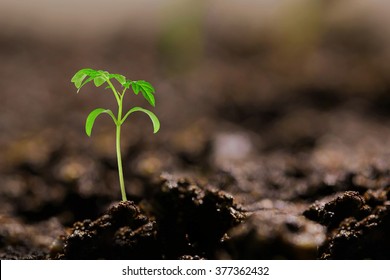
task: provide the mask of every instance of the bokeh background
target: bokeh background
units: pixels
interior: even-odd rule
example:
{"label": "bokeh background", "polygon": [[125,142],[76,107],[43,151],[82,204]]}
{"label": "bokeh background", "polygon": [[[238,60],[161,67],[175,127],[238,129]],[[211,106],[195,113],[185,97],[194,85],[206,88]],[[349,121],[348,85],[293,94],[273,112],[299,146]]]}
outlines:
{"label": "bokeh background", "polygon": [[[0,171],[3,186],[8,186],[5,196],[17,198],[32,185],[40,185],[42,176],[49,174],[44,191],[67,180],[77,180],[77,186],[89,194],[96,186],[101,168],[112,167],[105,185],[114,185],[110,192],[116,193],[114,127],[109,118],[102,117],[97,120],[91,140],[84,133],[84,122],[88,112],[97,107],[115,108],[115,99],[103,90],[88,85],[78,95],[70,80],[77,70],[87,67],[123,74],[132,80],[143,79],[152,83],[157,90],[155,112],[161,120],[161,131],[154,136],[148,118],[140,114],[132,117],[123,130],[123,148],[126,158],[127,181],[135,174],[158,174],[164,171],[201,170],[208,164],[247,158],[251,155],[265,155],[275,153],[293,154],[309,151],[308,161],[328,169],[344,168],[355,170],[373,161],[380,165],[388,164],[390,137],[390,2],[385,0],[312,1],[308,0],[198,0],[69,1],[49,0],[21,1],[2,0],[0,4]],[[128,106],[149,106],[142,98],[128,95]],[[21,169],[34,175],[34,180],[18,175]],[[133,186],[128,191],[137,193],[137,188]]]}

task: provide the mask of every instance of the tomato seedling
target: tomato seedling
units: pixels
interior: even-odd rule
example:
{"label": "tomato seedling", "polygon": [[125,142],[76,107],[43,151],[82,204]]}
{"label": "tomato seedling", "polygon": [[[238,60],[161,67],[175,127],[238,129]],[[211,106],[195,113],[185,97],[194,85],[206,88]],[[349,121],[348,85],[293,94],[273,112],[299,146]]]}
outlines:
{"label": "tomato seedling", "polygon": [[[99,87],[104,84],[107,85],[106,89],[110,89],[114,95],[118,105],[117,117],[116,117],[110,109],[98,108],[90,112],[86,120],[85,129],[86,134],[90,137],[95,120],[100,114],[105,113],[111,117],[116,126],[116,148],[118,168],[119,180],[122,198],[123,202],[127,200],[124,182],[123,173],[120,142],[121,130],[122,125],[129,115],[137,111],[146,113],[151,119],[153,126],[153,132],[157,133],[160,127],[160,122],[156,115],[152,112],[146,109],[139,107],[133,107],[125,114],[123,114],[123,102],[126,91],[131,87],[132,90],[136,96],[141,92],[144,98],[155,108],[155,99],[153,94],[155,90],[151,84],[143,80],[133,81],[128,79],[124,76],[119,74],[110,74],[109,72],[101,70],[95,70],[88,68],[79,70],[72,78],[71,81],[77,87],[77,94],[82,87],[88,83],[93,81],[95,86]],[[121,86],[122,88],[120,92],[115,88],[112,82],[116,80]]]}

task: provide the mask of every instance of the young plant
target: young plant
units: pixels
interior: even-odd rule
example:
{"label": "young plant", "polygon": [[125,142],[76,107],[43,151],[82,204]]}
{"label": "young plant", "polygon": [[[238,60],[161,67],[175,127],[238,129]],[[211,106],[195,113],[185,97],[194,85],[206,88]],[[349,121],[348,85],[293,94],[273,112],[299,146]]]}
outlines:
{"label": "young plant", "polygon": [[[93,81],[95,86],[99,87],[105,84],[107,89],[111,90],[119,106],[116,117],[110,109],[98,108],[91,111],[86,120],[85,129],[86,134],[90,137],[95,120],[100,114],[105,113],[111,117],[116,126],[116,148],[119,179],[120,187],[123,201],[127,200],[124,183],[120,143],[121,127],[129,115],[137,111],[146,113],[151,119],[153,126],[153,132],[157,133],[160,127],[160,123],[156,115],[150,111],[140,107],[133,107],[123,115],[123,102],[126,91],[131,88],[135,95],[137,95],[141,92],[144,98],[155,108],[155,99],[153,94],[155,90],[151,84],[143,80],[133,81],[128,79],[124,76],[119,74],[111,74],[106,71],[86,68],[80,70],[72,77],[71,81],[77,87],[77,94],[82,87],[88,83]],[[121,87],[120,91],[115,88],[113,84],[113,80],[119,83]]]}

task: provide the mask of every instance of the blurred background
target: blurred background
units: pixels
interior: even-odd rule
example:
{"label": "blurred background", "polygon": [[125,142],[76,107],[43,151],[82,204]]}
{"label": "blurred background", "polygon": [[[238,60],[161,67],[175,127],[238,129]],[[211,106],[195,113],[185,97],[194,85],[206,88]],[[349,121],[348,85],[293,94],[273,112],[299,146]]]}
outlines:
{"label": "blurred background", "polygon": [[[84,134],[84,122],[88,112],[97,107],[106,107],[116,111],[114,98],[102,89],[87,85],[78,95],[70,80],[76,71],[86,67],[124,74],[128,79],[145,79],[156,87],[156,113],[161,121],[161,131],[154,136],[149,119],[141,114],[132,116],[123,130],[126,180],[132,181],[127,191],[140,194],[136,178],[158,174],[164,171],[195,170],[224,167],[225,163],[278,153],[296,154],[307,153],[308,161],[321,168],[354,170],[374,161],[381,165],[388,164],[390,136],[390,2],[385,0],[345,0],[341,1],[319,0],[198,0],[69,1],[49,0],[21,1],[2,0],[0,4],[0,170],[4,196],[17,198],[32,185],[45,192],[59,185],[71,184],[87,197],[98,189],[97,184],[114,185],[105,192],[119,198],[116,182],[114,127],[109,118],[102,117],[97,120],[91,139]],[[128,94],[126,106],[149,106],[142,98]],[[59,194],[47,195],[54,202]],[[105,182],[99,174],[104,171]]]}

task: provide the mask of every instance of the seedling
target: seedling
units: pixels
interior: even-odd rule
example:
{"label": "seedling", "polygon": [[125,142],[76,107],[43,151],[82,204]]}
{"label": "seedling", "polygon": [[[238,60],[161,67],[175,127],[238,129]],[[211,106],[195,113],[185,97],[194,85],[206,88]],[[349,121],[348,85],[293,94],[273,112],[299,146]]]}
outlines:
{"label": "seedling", "polygon": [[[116,148],[118,168],[119,180],[122,198],[123,201],[127,201],[126,193],[124,183],[120,143],[121,129],[122,125],[129,115],[137,111],[146,113],[151,119],[153,126],[153,132],[157,133],[160,127],[160,123],[156,115],[150,111],[140,107],[133,107],[125,114],[123,114],[123,102],[126,91],[131,87],[132,90],[136,96],[141,92],[144,98],[155,108],[155,99],[153,94],[155,90],[151,84],[143,80],[133,81],[128,79],[124,76],[119,74],[111,74],[106,71],[86,68],[80,70],[72,77],[71,81],[77,87],[77,94],[82,87],[88,83],[93,81],[95,86],[99,87],[106,83],[107,87],[105,88],[111,90],[117,102],[118,106],[117,116],[116,117],[110,109],[98,108],[90,112],[86,120],[85,131],[88,136],[91,136],[92,129],[96,118],[103,113],[109,114],[116,126]],[[121,85],[121,91],[117,90],[111,82],[116,81]]]}

